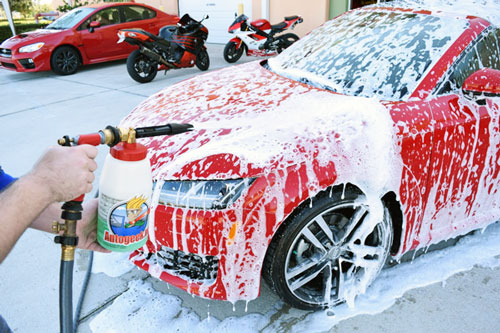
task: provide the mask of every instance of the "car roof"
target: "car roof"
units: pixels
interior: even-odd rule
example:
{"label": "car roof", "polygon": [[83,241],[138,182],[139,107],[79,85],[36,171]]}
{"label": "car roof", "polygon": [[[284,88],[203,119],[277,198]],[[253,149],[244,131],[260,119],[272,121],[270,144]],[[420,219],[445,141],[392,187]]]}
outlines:
{"label": "car roof", "polygon": [[146,7],[151,8],[151,7],[147,5],[142,3],[128,2],[108,2],[110,3],[105,3],[89,4],[81,7],[96,8],[103,8],[117,6],[129,5],[142,6]]}

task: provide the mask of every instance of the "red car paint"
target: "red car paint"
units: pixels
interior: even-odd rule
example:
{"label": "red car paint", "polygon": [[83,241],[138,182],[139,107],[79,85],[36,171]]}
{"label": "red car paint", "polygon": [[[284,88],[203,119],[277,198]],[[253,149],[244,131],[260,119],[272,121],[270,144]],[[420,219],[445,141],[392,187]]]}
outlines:
{"label": "red car paint", "polygon": [[488,68],[486,68],[476,72],[470,77],[465,80],[464,85],[464,91],[496,95],[500,94],[500,77],[499,73]]}
{"label": "red car paint", "polygon": [[[168,139],[151,139],[147,142],[155,179],[179,180],[256,178],[255,182],[232,206],[222,210],[206,210],[158,205],[155,212],[153,236],[145,249],[130,255],[135,264],[167,282],[196,295],[209,298],[235,300],[256,298],[259,292],[261,268],[268,245],[279,226],[302,203],[319,191],[342,183],[338,176],[339,168],[349,156],[348,151],[332,157],[328,163],[319,163],[320,149],[309,151],[306,146],[318,147],[322,144],[334,145],[340,134],[325,137],[303,134],[299,145],[288,148],[295,151],[296,160],[288,161],[286,153],[279,153],[264,167],[231,153],[215,153],[183,164],[183,157],[211,144],[211,138],[223,139],[239,130],[221,122],[219,129],[201,127],[185,136],[182,142]],[[439,94],[434,91],[459,55],[492,27],[488,21],[474,17],[467,17],[468,27],[438,60],[406,101],[381,101],[391,115],[396,145],[402,161],[402,172],[397,198],[402,218],[400,222],[395,221],[395,245],[392,255],[399,256],[409,251],[480,228],[500,218],[499,186],[500,180],[500,98],[485,94],[475,101],[455,92]],[[161,91],[137,107],[122,123],[126,126],[148,126],[170,122],[204,123],[219,120],[218,115],[251,121],[253,115],[269,113],[296,96],[325,91],[273,73],[255,62],[199,76]],[[203,256],[216,256],[219,260],[217,278],[209,283],[193,281],[155,264],[155,253],[161,246]],[[474,81],[476,91],[498,94],[498,88],[493,89],[487,84],[498,79],[499,71],[486,70],[487,80],[478,75]],[[269,199],[269,193],[282,193],[282,201]],[[423,16],[433,13],[419,11]]]}
{"label": "red car paint", "polygon": [[[69,46],[77,50],[80,57],[81,64],[85,65],[127,58],[128,54],[135,49],[126,43],[117,44],[117,33],[119,29],[134,28],[140,28],[157,35],[160,28],[166,25],[176,24],[179,18],[175,15],[171,15],[147,5],[135,3],[107,3],[83,6],[81,7],[95,9],[71,28],[64,30],[56,30],[40,29],[15,36],[4,41],[0,46],[0,68],[20,72],[34,72],[51,70],[50,58],[56,48],[63,46]],[[113,7],[124,8],[128,6],[138,6],[146,8],[155,12],[155,17],[127,22],[96,27],[92,33],[90,29],[78,29],[88,19],[102,10]],[[26,53],[19,53],[20,47],[44,41],[44,46],[37,51]],[[34,63],[34,68],[26,68],[19,62],[23,59],[32,59]]]}

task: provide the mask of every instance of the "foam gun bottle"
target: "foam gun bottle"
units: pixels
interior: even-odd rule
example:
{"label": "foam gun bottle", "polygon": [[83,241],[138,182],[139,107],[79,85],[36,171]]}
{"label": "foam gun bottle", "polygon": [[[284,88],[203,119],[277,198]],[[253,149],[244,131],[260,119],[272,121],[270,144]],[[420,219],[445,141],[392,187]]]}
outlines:
{"label": "foam gun bottle", "polygon": [[103,247],[112,251],[131,252],[145,245],[148,237],[148,218],[150,211],[150,204],[152,192],[152,179],[150,162],[147,156],[147,148],[143,145],[136,142],[136,138],[140,138],[164,135],[172,135],[190,131],[193,125],[188,124],[166,124],[168,125],[137,128],[126,131],[119,129],[120,142],[111,146],[110,152],[106,158],[100,178],[97,238],[99,244]]}
{"label": "foam gun bottle", "polygon": [[[136,139],[155,136],[172,135],[191,131],[193,126],[189,124],[173,124],[127,129],[109,126],[104,130],[94,133],[73,137],[65,136],[57,142],[62,146],[71,146],[85,144],[96,145],[105,144],[111,147],[110,152],[106,158],[100,177],[97,240],[101,246],[112,251],[131,252],[141,247],[146,243],[148,234],[148,220],[152,190],[152,179],[150,162],[147,156],[147,149],[144,145],[137,143]],[[74,228],[55,226],[54,230],[57,232],[61,230]],[[80,203],[83,201],[83,195],[75,200]],[[70,244],[73,249],[76,245],[77,240]]]}
{"label": "foam gun bottle", "polygon": [[147,156],[147,148],[141,144],[137,143],[121,142],[111,148],[106,158],[100,177],[97,240],[101,246],[112,251],[129,252],[141,247],[147,242],[148,228],[148,220],[152,190],[152,180],[150,162]]}

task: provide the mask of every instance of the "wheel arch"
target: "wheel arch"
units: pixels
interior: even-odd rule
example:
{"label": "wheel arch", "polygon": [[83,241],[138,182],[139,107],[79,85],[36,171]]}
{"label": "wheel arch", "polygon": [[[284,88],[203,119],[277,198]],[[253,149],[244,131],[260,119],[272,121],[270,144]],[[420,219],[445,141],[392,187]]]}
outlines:
{"label": "wheel arch", "polygon": [[243,40],[238,37],[232,37],[234,38],[230,39],[228,43],[233,42],[237,44],[237,49],[238,49],[243,46],[246,47],[246,45],[243,41]]}
{"label": "wheel arch", "polygon": [[339,184],[330,186],[323,190],[315,194],[314,197],[309,197],[301,202],[298,206],[294,208],[292,212],[285,217],[279,224],[277,228],[274,232],[269,242],[268,246],[268,250],[266,252],[266,256],[270,246],[278,238],[279,238],[287,224],[291,220],[302,211],[305,207],[309,206],[313,203],[315,198],[330,196],[335,191],[351,191],[360,194],[364,193],[355,185],[351,183],[346,183],[344,184]]}
{"label": "wheel arch", "polygon": [[[291,220],[305,207],[311,205],[315,198],[327,196],[331,196],[331,193],[335,192],[350,191],[362,195],[365,193],[357,186],[351,183],[346,183],[344,184],[338,184],[330,186],[319,192],[312,198],[310,197],[302,202],[289,214],[281,221],[271,237],[269,241],[265,256],[266,257],[272,243],[277,241],[285,228],[286,228],[287,222]],[[403,216],[400,203],[395,192],[389,190],[381,199],[384,205],[389,211],[393,227],[393,241],[390,252],[393,254],[399,251],[401,244],[401,237],[403,229]]]}

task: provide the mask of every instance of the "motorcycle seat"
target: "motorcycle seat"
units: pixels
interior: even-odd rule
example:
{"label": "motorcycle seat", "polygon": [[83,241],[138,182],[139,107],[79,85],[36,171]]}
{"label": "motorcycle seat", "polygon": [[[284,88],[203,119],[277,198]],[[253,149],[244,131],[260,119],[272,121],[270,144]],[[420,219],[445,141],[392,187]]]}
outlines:
{"label": "motorcycle seat", "polygon": [[275,25],[271,25],[271,28],[274,30],[283,30],[287,25],[287,23],[283,22],[280,23]]}
{"label": "motorcycle seat", "polygon": [[290,21],[298,18],[298,16],[296,15],[292,15],[294,16],[288,16],[284,18],[286,21]]}
{"label": "motorcycle seat", "polygon": [[157,36],[148,32],[149,31],[144,30],[140,31],[140,32],[146,35],[155,41],[161,40],[163,38],[160,38]]}
{"label": "motorcycle seat", "polygon": [[132,29],[123,29],[123,31],[133,32],[136,33],[142,34],[147,36],[153,40],[156,41],[161,40],[162,38],[150,33],[147,31],[143,29],[138,28],[134,28]]}

